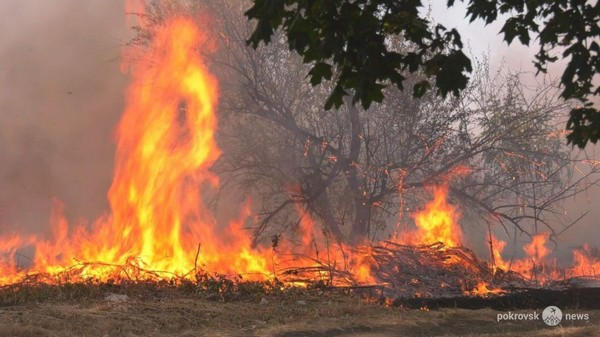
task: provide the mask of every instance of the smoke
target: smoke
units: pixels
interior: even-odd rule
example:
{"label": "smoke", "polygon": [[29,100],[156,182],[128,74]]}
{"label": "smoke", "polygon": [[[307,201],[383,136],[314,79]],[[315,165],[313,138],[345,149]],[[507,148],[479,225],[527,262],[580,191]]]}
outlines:
{"label": "smoke", "polygon": [[[129,40],[131,32],[125,24],[122,0],[56,0],[50,1],[28,0],[1,0],[0,5],[0,78],[3,88],[0,94],[0,233],[12,231],[43,231],[47,229],[51,201],[54,197],[65,203],[67,216],[72,219],[94,219],[108,210],[106,193],[111,183],[114,151],[113,132],[123,106],[123,93],[128,79],[119,70],[121,47]],[[447,12],[434,5],[432,15],[437,19],[445,18],[449,22],[440,22],[450,27],[458,27],[473,55],[492,52],[492,64],[503,62],[511,69],[532,70],[531,59],[536,50],[514,44],[509,48],[497,34],[500,29],[499,23],[485,28],[481,22],[469,25],[463,17],[464,9],[456,8]],[[566,203],[569,213],[574,215],[591,208],[591,213],[575,227],[560,237],[561,245],[567,248],[586,242],[600,246],[598,231],[600,188],[595,188]],[[597,158],[600,153],[596,145],[588,150]],[[559,74],[559,68],[551,68],[554,75]]]}
{"label": "smoke", "polygon": [[[486,26],[482,20],[477,20],[471,23],[465,17],[466,5],[459,2],[449,9],[446,8],[446,2],[428,1],[430,14],[434,21],[442,24],[449,28],[456,28],[461,36],[468,54],[474,58],[484,56],[489,58],[492,73],[500,68],[522,73],[524,83],[533,88],[540,82],[544,80],[543,75],[536,75],[536,70],[533,64],[534,57],[540,47],[534,39],[529,47],[523,45],[515,39],[512,44],[508,45],[500,32],[504,23],[502,18]],[[590,212],[575,225],[560,235],[557,240],[556,254],[562,257],[570,257],[570,250],[586,242],[592,245],[600,246],[599,224],[600,214],[600,186],[594,186],[587,191],[565,201],[564,207],[570,217],[574,219],[586,212]],[[548,65],[547,80],[554,81],[559,79],[567,64],[566,60],[559,59],[556,63]],[[574,150],[584,156],[595,159],[600,159],[600,144],[589,144],[584,151]],[[475,224],[467,229],[472,236],[485,237],[485,227],[480,224]],[[552,223],[559,231],[562,224]],[[480,248],[485,246],[485,242],[479,242]],[[575,179],[579,176],[578,170],[575,170]],[[599,107],[600,103],[596,98],[594,102]],[[579,169],[586,170],[583,164]],[[556,51],[556,55],[560,56],[560,52]],[[524,237],[525,242],[529,239]]]}
{"label": "smoke", "polygon": [[92,219],[107,210],[106,192],[111,183],[114,148],[112,133],[123,105],[123,91],[127,78],[119,72],[120,47],[128,40],[121,0],[60,0],[48,1],[26,0],[2,0],[0,4],[0,80],[3,85],[0,98],[0,232],[41,230],[47,228],[50,207],[53,196],[65,203],[67,215],[73,219],[81,218]]}

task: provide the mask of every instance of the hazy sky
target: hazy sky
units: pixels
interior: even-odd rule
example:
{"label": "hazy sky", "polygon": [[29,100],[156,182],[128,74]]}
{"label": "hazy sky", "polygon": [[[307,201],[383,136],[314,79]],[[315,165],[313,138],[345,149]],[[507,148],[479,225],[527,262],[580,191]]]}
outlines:
{"label": "hazy sky", "polygon": [[[93,219],[107,210],[106,193],[111,181],[114,150],[112,134],[122,108],[126,77],[119,72],[120,49],[126,41],[129,33],[125,23],[122,0],[0,0],[0,78],[2,85],[0,94],[0,230],[47,228],[50,201],[53,196],[65,202],[68,217]],[[467,24],[460,6],[448,11],[439,5],[443,1],[434,1],[432,15],[446,26],[458,28],[474,56],[489,52],[492,64],[505,63],[514,69],[532,69],[530,61],[534,50],[517,45],[508,48],[498,35],[500,24],[484,27],[481,23]],[[569,208],[594,208],[594,212],[578,229],[566,235],[571,244],[592,237],[597,237],[600,209],[597,198],[600,193],[596,190],[570,204]]]}

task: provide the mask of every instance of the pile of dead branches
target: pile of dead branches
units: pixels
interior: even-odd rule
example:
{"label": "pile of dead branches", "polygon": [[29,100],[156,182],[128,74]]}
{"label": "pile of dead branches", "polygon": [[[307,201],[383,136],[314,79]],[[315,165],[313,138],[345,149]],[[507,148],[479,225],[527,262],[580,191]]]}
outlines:
{"label": "pile of dead branches", "polygon": [[494,271],[489,264],[477,258],[473,251],[464,247],[448,247],[441,243],[414,246],[399,244],[388,240],[379,245],[372,248],[373,258],[377,265],[373,271],[377,278],[385,284],[385,296],[393,298],[398,297],[444,297],[461,296],[473,289],[483,282],[494,288],[504,288],[524,286],[528,283],[519,274]]}
{"label": "pile of dead branches", "polygon": [[407,245],[389,241],[383,241],[371,246],[365,246],[355,249],[353,253],[368,257],[371,264],[371,275],[377,280],[375,284],[366,285],[354,279],[353,275],[346,270],[338,266],[318,261],[311,267],[289,268],[279,272],[279,276],[284,283],[300,283],[310,285],[355,288],[372,288],[381,289],[382,295],[387,298],[409,297],[451,297],[465,295],[482,283],[486,284],[495,289],[503,289],[527,287],[531,286],[531,282],[514,272],[505,272],[501,270],[494,270],[488,263],[477,258],[473,251],[464,247],[449,247],[440,242],[428,245]]}

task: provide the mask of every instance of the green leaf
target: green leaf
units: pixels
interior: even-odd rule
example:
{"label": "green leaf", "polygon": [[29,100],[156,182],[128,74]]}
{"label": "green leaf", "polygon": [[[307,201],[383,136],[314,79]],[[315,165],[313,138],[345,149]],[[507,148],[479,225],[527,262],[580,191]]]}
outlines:
{"label": "green leaf", "polygon": [[413,90],[413,96],[417,98],[421,97],[431,88],[431,84],[426,80],[421,80],[414,85]]}
{"label": "green leaf", "polygon": [[[261,42],[269,44],[275,31],[281,30],[285,33],[290,49],[298,52],[305,63],[314,65],[308,75],[311,84],[316,85],[331,79],[334,68],[339,77],[325,103],[326,109],[340,106],[347,90],[354,92],[353,100],[366,108],[374,101],[383,100],[382,83],[390,83],[403,90],[405,72],[416,73],[428,77],[413,86],[413,95],[420,97],[434,84],[442,97],[450,93],[457,95],[467,84],[471,63],[462,51],[463,46],[458,32],[432,23],[423,9],[421,0],[252,0],[251,7],[244,13],[249,19],[257,21],[247,43],[256,49]],[[488,24],[497,20],[499,13],[508,17],[501,30],[504,40],[510,44],[517,38],[526,46],[536,37],[540,47],[533,65],[543,73],[549,64],[558,60],[549,54],[557,46],[563,49],[562,59],[570,59],[561,79],[563,98],[576,98],[585,103],[592,96],[600,95],[600,88],[592,83],[599,73],[600,30],[597,25],[600,20],[599,5],[583,1],[549,0],[463,0],[466,4],[466,18],[471,21],[481,19]],[[572,131],[569,141],[579,146],[598,137],[599,129],[598,114],[585,112],[580,119],[574,113],[567,127]],[[399,50],[389,51],[388,41],[398,37],[404,39]],[[446,0],[446,6],[455,6],[456,0]]]}
{"label": "green leaf", "polygon": [[590,107],[586,107],[582,108],[578,108],[571,110],[569,120],[568,120],[566,129],[571,132],[567,136],[568,144],[575,145],[580,148],[584,148],[588,142],[597,143],[600,138],[600,111]]}
{"label": "green leaf", "polygon": [[342,105],[343,101],[343,97],[347,95],[347,93],[343,90],[339,84],[335,86],[335,87],[330,95],[327,99],[325,103],[325,110],[330,110],[334,105],[337,109],[338,108]]}
{"label": "green leaf", "polygon": [[315,64],[309,73],[310,79],[310,83],[314,86],[320,84],[324,78],[328,80],[330,80],[332,76],[332,69],[331,65],[328,64],[323,62],[318,62],[320,63]]}

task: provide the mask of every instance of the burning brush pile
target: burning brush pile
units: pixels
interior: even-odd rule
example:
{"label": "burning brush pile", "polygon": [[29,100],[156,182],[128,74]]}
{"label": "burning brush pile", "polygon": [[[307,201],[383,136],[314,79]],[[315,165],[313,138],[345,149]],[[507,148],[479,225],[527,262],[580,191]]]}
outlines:
{"label": "burning brush pile", "polygon": [[[386,297],[429,297],[498,294],[515,288],[542,285],[552,286],[568,280],[599,277],[600,260],[592,258],[588,250],[575,251],[575,267],[560,270],[548,257],[547,234],[537,234],[525,248],[527,258],[505,261],[502,256],[503,242],[490,235],[489,242],[492,263],[481,260],[470,250],[464,247],[456,208],[446,202],[447,185],[432,187],[433,200],[414,216],[417,227],[416,231],[398,233],[391,240],[350,246],[342,243],[333,243],[318,229],[310,215],[299,209],[300,241],[282,238],[270,245],[255,245],[244,227],[251,220],[250,207],[243,207],[238,220],[219,227],[209,209],[203,205],[202,190],[219,185],[218,178],[209,170],[221,153],[215,140],[217,118],[218,83],[196,52],[199,46],[208,52],[212,49],[209,37],[190,20],[176,16],[161,25],[136,62],[129,64],[132,80],[127,92],[127,104],[117,129],[117,144],[113,184],[108,193],[111,213],[90,223],[69,224],[63,214],[61,204],[55,204],[51,220],[53,235],[49,238],[4,233],[0,238],[0,285],[6,287],[23,284],[108,283],[131,282],[198,282],[220,274],[238,281],[272,282],[286,286],[370,287],[381,289]],[[19,252],[32,247],[35,253],[29,261],[17,264]]]}

